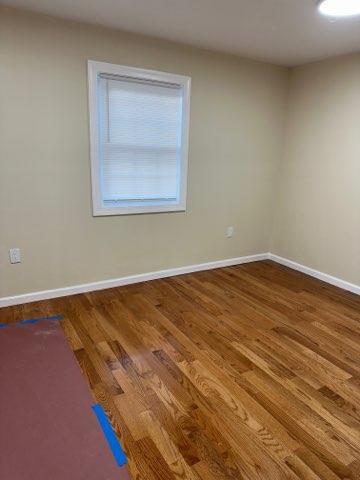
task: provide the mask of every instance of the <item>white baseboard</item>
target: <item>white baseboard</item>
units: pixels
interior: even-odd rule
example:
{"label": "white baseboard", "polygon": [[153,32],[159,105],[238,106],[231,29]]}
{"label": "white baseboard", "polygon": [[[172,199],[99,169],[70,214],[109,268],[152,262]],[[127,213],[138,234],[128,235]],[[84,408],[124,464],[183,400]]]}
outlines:
{"label": "white baseboard", "polygon": [[265,260],[269,258],[269,253],[259,254],[228,259],[180,267],[152,272],[89,283],[29,293],[0,298],[0,307],[4,307],[32,302],[82,293],[110,288],[162,278],[169,277],[199,271],[207,270]]}
{"label": "white baseboard", "polygon": [[152,272],[89,283],[35,292],[0,298],[0,308],[32,302],[82,293],[116,287],[131,284],[189,273],[237,265],[270,259],[280,264],[309,275],[325,282],[354,293],[360,295],[360,286],[302,265],[290,260],[271,253],[258,254],[186,266]]}
{"label": "white baseboard", "polygon": [[300,264],[290,260],[271,253],[269,253],[268,258],[280,264],[301,272],[316,278],[325,282],[356,294],[360,295],[360,286],[346,281],[336,277],[326,274],[322,272]]}

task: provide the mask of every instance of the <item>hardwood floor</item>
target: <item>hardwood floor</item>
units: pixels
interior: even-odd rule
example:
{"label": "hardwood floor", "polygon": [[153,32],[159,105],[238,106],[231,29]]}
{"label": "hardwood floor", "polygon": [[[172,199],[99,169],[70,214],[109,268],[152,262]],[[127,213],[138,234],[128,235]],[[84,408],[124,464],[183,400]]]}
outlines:
{"label": "hardwood floor", "polygon": [[127,453],[133,480],[170,480],[174,479],[205,480],[269,480],[292,479],[317,480],[360,479],[360,297],[346,292],[271,262],[267,261],[187,275],[0,310],[0,320],[9,322],[41,315],[64,313],[63,327],[96,400],[106,409]]}

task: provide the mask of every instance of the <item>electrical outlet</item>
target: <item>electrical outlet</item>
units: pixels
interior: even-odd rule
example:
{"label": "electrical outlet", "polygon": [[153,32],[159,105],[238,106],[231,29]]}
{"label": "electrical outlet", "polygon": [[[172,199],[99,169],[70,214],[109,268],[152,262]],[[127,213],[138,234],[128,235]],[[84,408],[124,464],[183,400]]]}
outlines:
{"label": "electrical outlet", "polygon": [[226,237],[229,238],[233,237],[234,232],[234,228],[235,227],[231,226],[227,228],[226,233]]}
{"label": "electrical outlet", "polygon": [[21,256],[20,249],[18,248],[13,248],[9,250],[9,256],[11,265],[12,264],[20,263],[21,261]]}

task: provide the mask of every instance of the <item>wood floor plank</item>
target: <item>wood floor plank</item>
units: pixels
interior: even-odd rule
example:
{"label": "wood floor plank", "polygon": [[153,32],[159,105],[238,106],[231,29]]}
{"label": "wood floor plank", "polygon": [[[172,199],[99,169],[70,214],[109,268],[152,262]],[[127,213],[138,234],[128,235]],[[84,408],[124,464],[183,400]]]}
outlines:
{"label": "wood floor plank", "polygon": [[360,480],[360,297],[269,261],[263,261],[245,265],[201,272],[79,295],[1,309],[0,322],[12,323],[19,320],[60,313],[64,315],[63,328],[95,399],[103,405],[128,456],[129,470],[135,480]]}

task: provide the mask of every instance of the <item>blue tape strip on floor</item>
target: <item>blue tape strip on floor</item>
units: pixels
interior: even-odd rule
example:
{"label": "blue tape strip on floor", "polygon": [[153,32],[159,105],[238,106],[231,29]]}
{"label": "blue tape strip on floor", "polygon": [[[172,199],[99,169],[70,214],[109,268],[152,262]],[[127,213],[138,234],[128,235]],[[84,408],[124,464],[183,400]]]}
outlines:
{"label": "blue tape strip on floor", "polygon": [[65,317],[62,315],[55,315],[51,316],[45,317],[40,317],[31,319],[27,319],[14,323],[0,323],[0,328],[4,328],[9,327],[13,325],[18,326],[22,326],[30,324],[34,324],[40,321],[58,321],[63,319]]}
{"label": "blue tape strip on floor", "polygon": [[36,323],[40,321],[56,321],[60,320],[64,318],[63,315],[55,315],[51,316],[45,317],[40,317],[36,318],[23,320],[19,322],[18,321],[18,325],[23,325],[32,324]]}
{"label": "blue tape strip on floor", "polygon": [[17,323],[18,326],[30,324],[34,324],[38,322],[39,321],[36,317],[35,319],[28,319],[22,320],[18,322]]}
{"label": "blue tape strip on floor", "polygon": [[125,453],[124,453],[115,433],[109,420],[103,409],[100,404],[96,404],[91,407],[96,416],[101,427],[105,437],[116,461],[119,467],[121,467],[127,463],[127,459]]}

